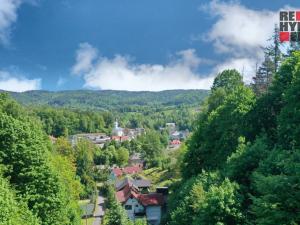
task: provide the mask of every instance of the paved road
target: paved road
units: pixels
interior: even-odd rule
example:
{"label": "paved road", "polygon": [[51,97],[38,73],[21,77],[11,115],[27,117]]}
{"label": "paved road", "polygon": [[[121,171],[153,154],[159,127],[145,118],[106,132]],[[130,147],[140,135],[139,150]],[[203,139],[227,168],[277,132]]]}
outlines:
{"label": "paved road", "polygon": [[103,196],[99,195],[98,194],[97,200],[97,204],[96,209],[94,215],[95,219],[93,223],[93,225],[101,225],[101,221],[103,216],[104,216],[104,200]]}

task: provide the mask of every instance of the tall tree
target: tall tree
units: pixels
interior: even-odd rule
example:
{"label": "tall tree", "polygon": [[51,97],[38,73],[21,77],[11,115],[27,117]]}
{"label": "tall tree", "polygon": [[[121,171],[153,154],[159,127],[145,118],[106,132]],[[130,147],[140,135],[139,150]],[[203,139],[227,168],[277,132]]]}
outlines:
{"label": "tall tree", "polygon": [[272,38],[270,39],[272,42],[268,47],[264,48],[264,60],[261,65],[257,69],[255,77],[253,78],[254,82],[253,86],[254,90],[257,95],[260,95],[266,92],[268,88],[271,84],[275,74],[278,70],[279,66],[281,63],[283,58],[283,54],[280,48],[281,44],[279,38],[279,30],[277,25],[275,25],[274,32]]}

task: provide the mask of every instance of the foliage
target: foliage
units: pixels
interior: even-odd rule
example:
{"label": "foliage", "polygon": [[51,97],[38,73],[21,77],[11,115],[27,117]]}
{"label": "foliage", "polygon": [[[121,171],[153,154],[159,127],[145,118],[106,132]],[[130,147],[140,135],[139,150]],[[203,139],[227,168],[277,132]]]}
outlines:
{"label": "foliage", "polygon": [[275,75],[272,83],[266,93],[255,99],[252,92],[246,87],[237,83],[235,79],[224,76],[227,80],[216,78],[215,86],[209,98],[205,101],[203,109],[199,116],[194,134],[189,142],[182,167],[184,179],[175,192],[170,197],[169,205],[170,209],[165,223],[170,224],[256,224],[260,225],[283,224],[299,224],[300,186],[300,148],[299,135],[300,119],[299,115],[300,63],[300,52],[294,51],[282,64]]}
{"label": "foliage", "polygon": [[[200,117],[194,134],[188,144],[190,151],[188,151],[186,155],[184,169],[183,171],[186,177],[199,173],[203,169],[210,169],[219,168],[224,165],[228,156],[230,156],[237,145],[239,136],[243,135],[244,131],[243,123],[245,114],[247,114],[254,104],[255,100],[253,92],[248,88],[237,83],[238,86],[227,85],[231,89],[227,91],[221,87],[226,93],[224,100],[220,101],[216,99],[214,94],[215,92],[219,94],[218,89],[212,92],[213,98],[221,105],[217,105],[209,99],[208,103],[212,103],[214,106],[212,107],[208,105]],[[229,83],[234,78],[226,77]],[[222,85],[227,88],[225,81],[222,81]],[[232,76],[236,76],[235,72]],[[207,110],[209,107],[211,111]]]}
{"label": "foliage", "polygon": [[6,180],[1,176],[0,177],[0,224],[3,225],[17,225],[21,224],[26,225],[36,225],[40,224],[37,218],[32,213],[28,208],[26,204],[21,200],[23,199],[17,199],[14,192],[11,188]]}
{"label": "foliage", "polygon": [[80,139],[76,145],[75,148],[75,158],[77,167],[76,169],[76,173],[80,178],[80,180],[83,185],[84,189],[81,195],[82,199],[84,197],[86,198],[91,196],[94,195],[96,188],[96,184],[94,180],[95,169],[94,166],[94,155],[97,149],[94,144],[93,144],[87,140],[83,139]]}
{"label": "foliage", "polygon": [[141,143],[141,151],[142,155],[148,166],[152,167],[155,166],[161,165],[162,152],[163,148],[164,147],[162,142],[161,141],[160,135],[159,133],[155,131],[149,130],[143,135],[139,138],[139,140]]}
{"label": "foliage", "polygon": [[[67,187],[59,170],[52,162],[53,157],[51,149],[51,144],[46,139],[39,123],[35,119],[30,117],[23,113],[19,114],[22,110],[15,114],[11,113],[10,111],[6,112],[6,97],[1,96],[2,101],[0,117],[0,160],[3,165],[3,176],[9,179],[10,185],[16,189],[16,193],[33,214],[37,216],[40,221],[40,224],[47,225],[77,224],[81,221],[76,220],[77,214],[76,210],[77,205],[73,204],[77,200],[71,195],[69,187]],[[10,102],[9,98],[7,101]]]}
{"label": "foliage", "polygon": [[117,151],[116,157],[116,161],[117,165],[119,165],[121,167],[125,166],[126,165],[127,165],[129,157],[129,153],[127,149],[123,147],[120,147]]}
{"label": "foliage", "polygon": [[212,92],[219,88],[223,88],[226,90],[232,90],[239,86],[243,85],[242,77],[237,70],[225,70],[218,74],[214,81],[212,88]]}
{"label": "foliage", "polygon": [[172,211],[170,225],[207,224],[238,224],[242,219],[242,215],[240,211],[240,201],[237,190],[239,186],[235,183],[231,183],[227,178],[222,182],[217,174],[201,173],[196,179],[192,178],[192,183],[189,183],[189,189],[180,194],[184,196],[180,201],[179,205]]}
{"label": "foliage", "polygon": [[300,150],[296,150],[291,152],[280,149],[274,149],[267,159],[263,161],[258,169],[254,174],[253,179],[253,184],[254,188],[257,192],[257,195],[253,196],[253,202],[252,209],[255,216],[255,222],[258,224],[299,224],[300,220],[300,211],[299,207],[300,199]]}
{"label": "foliage", "polygon": [[54,107],[59,107],[81,109],[108,111],[129,112],[133,112],[149,110],[152,108],[171,107],[178,107],[184,105],[197,105],[203,98],[207,96],[208,91],[204,90],[172,90],[157,92],[148,92],[144,91],[138,92],[118,91],[106,90],[99,91],[83,90],[78,91],[62,91],[58,92],[36,91],[30,91],[22,93],[9,93],[20,102],[26,105],[46,105]]}
{"label": "foliage", "polygon": [[92,112],[88,112],[75,110],[60,109],[56,109],[48,107],[35,107],[33,113],[35,115],[42,121],[43,127],[47,134],[52,135],[56,137],[72,135],[72,134],[81,133],[106,132],[108,127],[113,124],[108,124],[105,120],[104,114]]}

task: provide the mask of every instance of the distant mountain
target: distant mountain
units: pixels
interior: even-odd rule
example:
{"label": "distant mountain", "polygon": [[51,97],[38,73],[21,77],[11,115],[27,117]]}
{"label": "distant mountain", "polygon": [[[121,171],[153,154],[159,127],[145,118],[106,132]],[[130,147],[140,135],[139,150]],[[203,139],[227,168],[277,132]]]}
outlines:
{"label": "distant mountain", "polygon": [[22,104],[29,106],[33,105],[36,106],[41,106],[48,105],[54,107],[61,107],[85,110],[89,109],[98,110],[135,111],[138,111],[146,109],[153,109],[161,107],[168,108],[172,108],[182,106],[198,106],[209,93],[207,90],[172,90],[157,92],[151,92],[145,91],[137,92],[123,91],[103,90],[99,91],[85,90],[77,90],[73,91],[60,91],[56,92],[44,91],[29,91],[20,93],[12,92],[8,92],[15,99]]}

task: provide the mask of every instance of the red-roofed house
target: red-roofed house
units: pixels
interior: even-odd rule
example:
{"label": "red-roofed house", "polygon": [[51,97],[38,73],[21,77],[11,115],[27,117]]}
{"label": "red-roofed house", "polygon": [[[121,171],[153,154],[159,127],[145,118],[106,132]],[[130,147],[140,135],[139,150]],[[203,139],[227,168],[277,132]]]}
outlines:
{"label": "red-roofed house", "polygon": [[123,205],[127,213],[128,217],[132,220],[134,220],[137,214],[138,215],[145,215],[145,210],[143,206],[139,203],[139,193],[137,188],[132,185],[128,184],[120,191],[116,192],[116,197],[119,202]]}
{"label": "red-roofed house", "polygon": [[148,194],[140,194],[139,196],[139,200],[143,206],[149,206],[158,205],[162,206],[164,203],[164,196],[162,194],[158,193],[152,193]]}
{"label": "red-roofed house", "polygon": [[116,177],[119,177],[123,175],[123,173],[122,169],[118,168],[114,168],[112,171]]}
{"label": "red-roofed house", "polygon": [[110,180],[114,181],[119,177],[123,175],[129,175],[136,174],[142,171],[142,168],[139,166],[130,166],[132,167],[118,168],[114,168],[111,170],[110,179]]}
{"label": "red-roofed house", "polygon": [[181,141],[176,139],[177,140],[172,140],[169,145],[170,148],[177,148],[181,145]]}
{"label": "red-roofed house", "polygon": [[123,173],[126,174],[131,175],[129,174],[134,174],[138,173],[142,171],[142,168],[138,166],[133,166],[129,167],[125,167],[123,170]]}
{"label": "red-roofed house", "polygon": [[146,216],[148,223],[152,225],[156,225],[160,224],[162,207],[164,206],[165,202],[164,196],[160,193],[140,194],[137,187],[132,184],[127,184],[124,188],[116,193],[116,197],[119,202],[123,205],[128,215],[131,220],[135,220],[136,217],[142,216]]}

